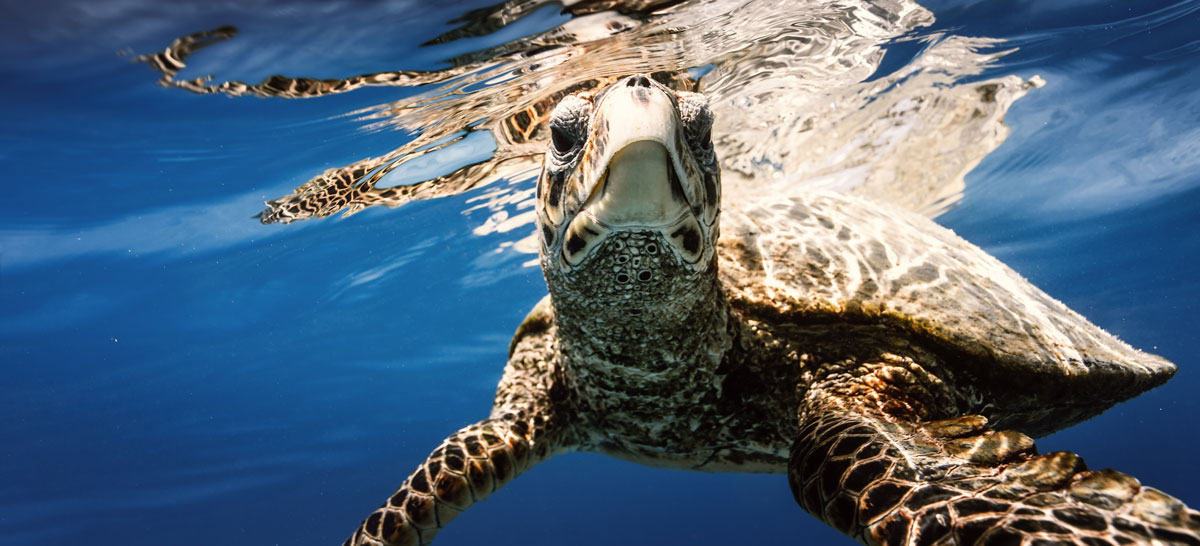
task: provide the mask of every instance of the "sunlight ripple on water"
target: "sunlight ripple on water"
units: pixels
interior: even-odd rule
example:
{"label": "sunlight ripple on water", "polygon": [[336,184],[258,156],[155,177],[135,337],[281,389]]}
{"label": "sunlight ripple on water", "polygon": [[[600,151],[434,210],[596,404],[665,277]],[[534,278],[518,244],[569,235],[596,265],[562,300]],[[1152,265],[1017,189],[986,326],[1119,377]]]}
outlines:
{"label": "sunlight ripple on water", "polygon": [[[913,2],[892,2],[883,7],[866,2],[824,4],[756,1],[748,2],[699,2],[632,17],[611,12],[589,13],[540,34],[452,60],[453,67],[442,71],[376,73],[343,80],[307,80],[275,77],[258,84],[172,79],[173,72],[195,45],[210,46],[235,34],[230,28],[192,36],[169,54],[145,58],[165,71],[164,83],[197,92],[296,98],[345,92],[366,86],[424,85],[426,90],[412,97],[352,112],[371,130],[398,128],[413,133],[414,139],[388,154],[329,171],[272,204],[262,219],[287,222],[344,211],[347,215],[373,205],[396,206],[412,200],[450,195],[503,180],[526,180],[538,166],[546,137],[537,122],[564,93],[597,86],[597,80],[637,72],[655,73],[708,94],[718,118],[717,143],[731,192],[823,187],[854,193],[932,214],[944,211],[961,197],[964,175],[1009,134],[1002,118],[1010,105],[1043,80],[1010,77],[965,82],[1005,55],[1004,41],[914,32],[933,23],[933,14]],[[478,131],[491,131],[496,148],[489,158],[425,176],[427,180],[380,184],[389,172],[419,158],[450,154]],[[888,48],[909,42],[921,51],[899,71],[875,76]],[[698,80],[688,74],[703,67]]]}

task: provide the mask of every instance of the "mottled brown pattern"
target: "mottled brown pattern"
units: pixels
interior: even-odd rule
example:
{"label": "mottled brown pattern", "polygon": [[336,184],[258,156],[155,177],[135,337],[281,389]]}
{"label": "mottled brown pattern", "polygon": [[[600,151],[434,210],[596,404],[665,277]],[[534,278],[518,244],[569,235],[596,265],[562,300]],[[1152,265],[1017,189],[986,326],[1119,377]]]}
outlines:
{"label": "mottled brown pattern", "polygon": [[[816,192],[806,196],[781,199],[769,196],[725,208],[720,270],[730,298],[786,321],[834,320],[888,324],[926,341],[943,353],[953,353],[963,371],[992,389],[984,393],[990,405],[999,408],[991,417],[997,424],[1039,435],[1063,428],[1167,380],[1176,368],[1164,359],[1131,348],[1042,291],[996,259],[928,219],[912,213],[837,194]],[[1068,393],[1095,400],[1095,404],[1079,404]]]}
{"label": "mottled brown pattern", "polygon": [[865,408],[846,407],[847,401],[823,402],[816,397],[804,408],[801,428],[789,465],[789,481],[796,501],[807,511],[866,545],[1029,545],[1200,544],[1200,514],[1169,495],[1140,484],[1135,478],[1112,470],[1089,471],[1080,456],[1065,451],[1037,455],[1032,438],[1012,431],[992,431],[981,416],[917,423]]}

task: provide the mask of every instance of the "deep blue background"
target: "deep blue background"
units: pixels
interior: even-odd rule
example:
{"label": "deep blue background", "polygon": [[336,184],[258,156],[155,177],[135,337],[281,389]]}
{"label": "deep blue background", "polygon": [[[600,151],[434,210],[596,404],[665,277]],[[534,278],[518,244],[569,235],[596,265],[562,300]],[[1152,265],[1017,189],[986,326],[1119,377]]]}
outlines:
{"label": "deep blue background", "polygon": [[[551,27],[563,19],[549,8],[496,36],[431,48],[415,47],[450,27],[442,23],[480,2],[444,5],[236,4],[83,3],[62,0],[51,3],[3,3],[0,25],[0,372],[0,543],[65,542],[91,544],[337,544],[447,433],[486,415],[512,330],[545,289],[537,269],[520,265],[530,257],[494,249],[526,233],[472,235],[492,211],[471,209],[473,194],[286,226],[261,226],[250,218],[261,205],[326,169],[390,151],[407,138],[400,132],[365,132],[345,112],[406,96],[409,90],[372,89],[314,100],[290,101],[197,96],[152,85],[156,75],[117,51],[150,52],[191,31],[232,23],[243,29],[238,38],[198,55],[185,75],[257,80],[273,73],[332,78],[389,69],[436,68],[444,58]],[[1193,461],[1197,447],[1200,242],[1200,46],[1198,3],[1028,2],[932,2],[937,31],[1010,39],[1019,49],[980,77],[1040,74],[1049,83],[1016,103],[1007,119],[1013,135],[969,176],[964,203],[938,220],[993,253],[1053,295],[1127,341],[1175,361],[1181,368],[1173,382],[1090,421],[1040,441],[1041,450],[1072,449],[1096,467],[1115,467],[1200,506],[1200,473]],[[674,543],[848,544],[795,506],[782,476],[712,475],[650,469],[597,456],[575,454],[550,460],[481,504],[441,534],[440,544]],[[898,44],[889,59],[896,69],[915,53]]]}

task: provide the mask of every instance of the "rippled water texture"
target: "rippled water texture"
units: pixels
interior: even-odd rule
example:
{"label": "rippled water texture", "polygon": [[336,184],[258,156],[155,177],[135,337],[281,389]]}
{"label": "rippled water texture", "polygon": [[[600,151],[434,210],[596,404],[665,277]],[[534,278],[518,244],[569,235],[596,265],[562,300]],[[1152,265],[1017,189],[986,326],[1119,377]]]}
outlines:
{"label": "rippled water texture", "polygon": [[[512,330],[545,289],[532,252],[532,183],[546,136],[536,122],[561,95],[641,71],[710,96],[728,201],[752,193],[835,189],[903,206],[937,218],[1120,338],[1180,365],[1172,382],[1083,424],[1038,441],[1041,451],[1076,450],[1095,468],[1114,467],[1200,506],[1197,350],[1200,259],[1200,6],[1198,2],[845,1],[841,2],[723,1],[552,4],[288,2],[52,2],[4,6],[0,37],[0,153],[6,197],[0,206],[0,482],[0,543],[338,544],[446,434],[487,414]],[[849,544],[794,505],[783,476],[717,475],[656,470],[591,455],[572,454],[547,461],[473,509],[439,535],[440,544],[662,543]]]}

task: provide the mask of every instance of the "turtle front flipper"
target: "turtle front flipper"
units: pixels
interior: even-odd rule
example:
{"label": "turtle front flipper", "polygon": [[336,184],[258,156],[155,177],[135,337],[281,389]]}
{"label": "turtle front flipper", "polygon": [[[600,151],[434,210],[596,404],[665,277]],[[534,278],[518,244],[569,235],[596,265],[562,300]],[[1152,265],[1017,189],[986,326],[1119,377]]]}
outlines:
{"label": "turtle front flipper", "polygon": [[541,414],[530,415],[523,413],[505,413],[500,418],[490,418],[462,429],[449,437],[414,471],[385,503],[366,518],[344,545],[395,545],[427,545],[448,522],[476,502],[482,500],[521,473],[552,455],[560,444],[556,425]]}
{"label": "turtle front flipper", "polygon": [[1067,544],[1090,545],[1135,544],[1200,544],[1200,514],[1177,499],[1140,483],[1131,476],[1111,470],[1088,471],[1081,457],[1066,451],[1037,455],[1032,438],[1013,431],[988,430],[986,418],[977,415],[915,423],[849,401],[836,399],[810,403],[802,413],[801,430],[791,452],[788,470],[790,486],[798,503],[807,511],[863,543],[872,545],[977,544]]}
{"label": "turtle front flipper", "polygon": [[571,433],[569,406],[554,356],[553,329],[551,325],[553,310],[547,296],[537,304],[518,328],[509,349],[509,359],[499,385],[489,418],[464,428],[445,439],[382,506],[370,514],[346,542],[345,546],[413,546],[430,544],[435,534],[456,516],[509,482],[518,475],[551,456],[574,448],[576,444]]}

